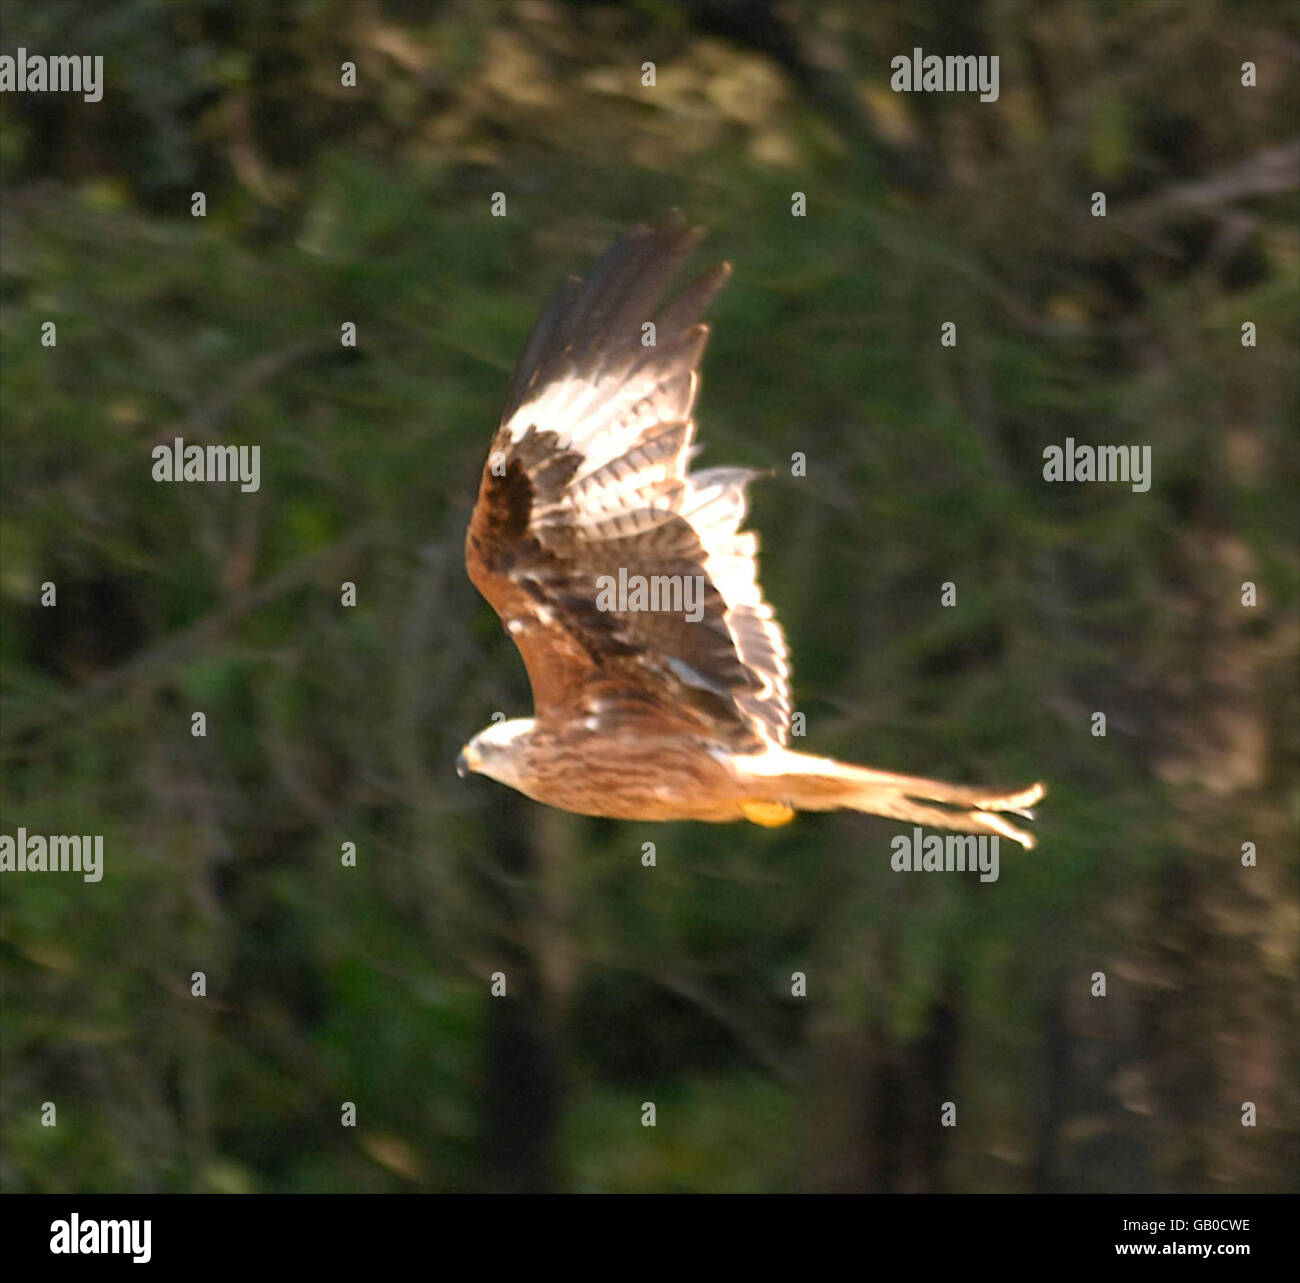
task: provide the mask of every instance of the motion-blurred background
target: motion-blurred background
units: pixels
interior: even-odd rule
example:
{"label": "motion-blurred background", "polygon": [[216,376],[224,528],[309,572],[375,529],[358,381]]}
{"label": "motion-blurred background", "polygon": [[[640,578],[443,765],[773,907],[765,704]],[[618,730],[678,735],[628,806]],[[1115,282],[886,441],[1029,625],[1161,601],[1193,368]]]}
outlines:
{"label": "motion-blurred background", "polygon": [[[1297,1009],[1297,248],[1300,21],[1295,4],[1131,3],[469,2],[7,3],[0,50],[104,55],[104,98],[7,93],[0,100],[3,177],[3,832],[104,834],[105,878],[7,874],[3,895],[3,1189],[50,1191],[1034,1191],[1295,1189],[1300,1141]],[[999,881],[890,871],[891,823],[857,816],[804,816],[786,828],[611,824],[547,811],[487,781],[455,778],[456,750],[495,713],[527,715],[529,691],[516,651],[463,575],[462,535],[512,366],[549,291],[630,226],[676,207],[711,230],[695,266],[730,258],[697,408],[705,463],[772,467],[753,497],[764,584],[790,636],[806,748],[896,770],[1001,786],[1048,780],[1034,854],[1004,846]],[[262,488],[154,483],[150,449],[174,439],[262,447]],[[1066,441],[1151,446],[1152,489],[1043,482],[1043,448]],[[890,58],[912,51],[1000,56],[1000,97],[890,92]]]}

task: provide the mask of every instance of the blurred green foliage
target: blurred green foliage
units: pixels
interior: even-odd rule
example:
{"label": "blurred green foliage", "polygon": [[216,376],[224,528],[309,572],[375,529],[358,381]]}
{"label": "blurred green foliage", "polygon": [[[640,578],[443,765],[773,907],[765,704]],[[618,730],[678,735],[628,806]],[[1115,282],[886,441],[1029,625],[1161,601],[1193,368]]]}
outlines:
{"label": "blurred green foliage", "polygon": [[[4,878],[3,1187],[9,1190],[312,1190],[1263,1189],[1294,1187],[1300,1120],[1296,1027],[1297,277],[1294,83],[1276,50],[1300,36],[1293,4],[974,4],[558,3],[8,4],[0,46],[104,53],[104,103],[7,95],[0,101],[3,393],[3,831],[104,834],[105,879]],[[711,230],[698,264],[727,257],[737,272],[717,303],[698,414],[705,461],[773,468],[753,496],[765,587],[790,636],[808,748],[887,768],[1006,786],[1046,778],[1037,853],[1005,852],[996,884],[893,874],[885,821],[807,816],[786,828],[620,825],[556,815],[452,771],[457,748],[495,712],[527,713],[528,688],[515,650],[464,577],[461,538],[510,370],[550,289],[626,228],[675,206]],[[889,93],[889,58],[913,48],[1001,55],[1000,100]],[[262,446],[261,490],[153,483],[149,450],[174,438]],[[1152,446],[1153,489],[1042,484],[1042,448],[1065,440]],[[525,975],[502,1017],[487,977]],[[941,1101],[959,1101],[959,1128],[936,1129]],[[1240,87],[1244,59],[1260,60],[1259,88]],[[1241,581],[1258,582],[1261,605],[1242,610]],[[1260,1103],[1259,1128],[1240,1127],[1244,1099]]]}

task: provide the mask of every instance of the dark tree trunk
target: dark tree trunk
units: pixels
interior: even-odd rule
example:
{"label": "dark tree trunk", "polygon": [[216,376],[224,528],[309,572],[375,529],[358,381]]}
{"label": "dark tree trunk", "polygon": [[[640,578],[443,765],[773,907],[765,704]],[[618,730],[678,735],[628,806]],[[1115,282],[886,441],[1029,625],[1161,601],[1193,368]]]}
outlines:
{"label": "dark tree trunk", "polygon": [[497,937],[491,944],[491,970],[506,973],[507,997],[486,996],[487,1010],[481,1125],[481,1145],[484,1186],[491,1192],[534,1193],[554,1191],[558,1181],[557,1143],[560,1112],[560,1087],[542,963],[530,943],[539,910],[538,874],[542,863],[527,803],[499,790],[488,826],[492,848],[485,856],[489,900],[495,911]]}

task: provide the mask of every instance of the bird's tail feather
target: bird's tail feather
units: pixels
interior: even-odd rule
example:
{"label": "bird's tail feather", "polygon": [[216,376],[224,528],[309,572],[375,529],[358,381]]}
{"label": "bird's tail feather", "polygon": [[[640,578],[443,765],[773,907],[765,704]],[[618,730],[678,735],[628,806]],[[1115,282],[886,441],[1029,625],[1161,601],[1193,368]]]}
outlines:
{"label": "bird's tail feather", "polygon": [[1006,813],[1033,820],[1032,807],[1046,794],[1042,782],[1008,794],[992,794],[988,790],[869,769],[785,749],[774,748],[753,757],[731,759],[741,784],[754,786],[754,799],[808,811],[848,809],[940,828],[1001,836],[1018,842],[1027,849],[1035,847],[1035,838],[1003,817]]}

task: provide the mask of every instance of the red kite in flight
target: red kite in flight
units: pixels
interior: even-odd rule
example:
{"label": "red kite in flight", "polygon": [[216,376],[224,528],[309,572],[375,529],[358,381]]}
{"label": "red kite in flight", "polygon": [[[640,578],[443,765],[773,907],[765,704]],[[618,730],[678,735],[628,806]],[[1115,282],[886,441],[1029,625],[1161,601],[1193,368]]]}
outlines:
{"label": "red kite in flight", "polygon": [[701,233],[673,213],[657,228],[639,227],[607,251],[585,281],[571,278],[544,310],[519,364],[486,465],[465,543],[469,577],[500,617],[522,655],[533,692],[535,716],[493,724],[469,740],[457,770],[483,773],[543,803],[578,813],[624,819],[787,822],[797,810],[852,809],[917,824],[1006,837],[1032,848],[1034,839],[1002,814],[1023,815],[1045,793],[1041,783],[1008,795],[854,766],[790,750],[790,672],[786,639],[756,581],[757,535],[740,531],[750,470],[724,467],[690,472],[698,367],[709,330],[699,319],[731,271],[727,263],[712,267],[666,304],[661,298]]}

